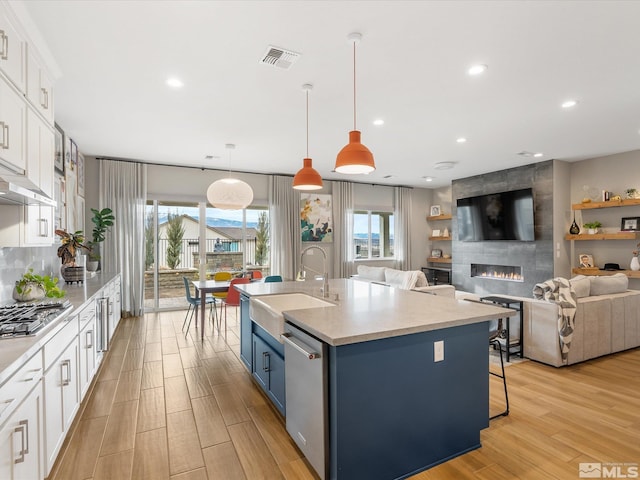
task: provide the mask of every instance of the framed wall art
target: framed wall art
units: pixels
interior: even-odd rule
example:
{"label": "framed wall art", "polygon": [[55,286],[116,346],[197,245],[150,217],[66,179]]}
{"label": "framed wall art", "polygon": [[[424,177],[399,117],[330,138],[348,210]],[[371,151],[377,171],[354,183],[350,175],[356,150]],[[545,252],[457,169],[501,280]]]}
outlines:
{"label": "framed wall art", "polygon": [[441,209],[440,205],[432,205],[430,209],[430,216],[440,216],[441,214]]}
{"label": "framed wall art", "polygon": [[54,166],[57,172],[64,175],[65,166],[64,151],[64,133],[56,123],[54,132],[55,138],[55,149]]}
{"label": "framed wall art", "polygon": [[301,238],[303,242],[333,242],[332,210],[331,195],[327,194],[309,194],[303,193],[301,196],[301,208],[300,212],[301,224]]}
{"label": "framed wall art", "polygon": [[587,254],[581,253],[578,258],[579,262],[579,267],[582,268],[594,268],[595,265],[593,257],[591,254]]}
{"label": "framed wall art", "polygon": [[84,157],[82,153],[78,152],[77,155],[77,183],[78,195],[84,197],[85,193],[85,161]]}

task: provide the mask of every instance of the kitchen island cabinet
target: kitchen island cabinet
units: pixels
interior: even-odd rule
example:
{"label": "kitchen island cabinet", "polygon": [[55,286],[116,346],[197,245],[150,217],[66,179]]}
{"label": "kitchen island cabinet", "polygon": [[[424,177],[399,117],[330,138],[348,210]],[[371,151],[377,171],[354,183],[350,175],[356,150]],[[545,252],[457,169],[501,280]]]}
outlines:
{"label": "kitchen island cabinet", "polygon": [[[511,310],[393,288],[350,279],[330,280],[330,307],[282,311],[285,321],[327,345],[327,398],[323,399],[328,413],[324,429],[328,447],[324,468],[316,469],[321,478],[342,479],[380,479],[403,478],[480,447],[480,431],[489,424],[488,320],[511,315]],[[321,281],[237,285],[244,298],[299,292],[320,296]],[[295,443],[306,440],[305,432],[290,432]],[[441,362],[436,356],[436,346],[442,341],[444,354]],[[284,417],[293,409],[285,392]],[[263,327],[250,318],[253,334]],[[247,321],[248,310],[241,310],[241,324]],[[252,369],[260,369],[259,359],[254,355]],[[283,341],[271,335],[273,341]],[[241,336],[248,330],[241,328]]]}

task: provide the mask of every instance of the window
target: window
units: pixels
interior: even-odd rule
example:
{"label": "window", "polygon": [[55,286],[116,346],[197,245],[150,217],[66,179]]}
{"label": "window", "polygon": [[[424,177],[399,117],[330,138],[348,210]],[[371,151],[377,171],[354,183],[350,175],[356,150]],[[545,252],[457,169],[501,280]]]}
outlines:
{"label": "window", "polygon": [[393,213],[389,212],[363,211],[354,211],[354,245],[355,259],[394,258],[393,236],[394,234],[394,218]]}

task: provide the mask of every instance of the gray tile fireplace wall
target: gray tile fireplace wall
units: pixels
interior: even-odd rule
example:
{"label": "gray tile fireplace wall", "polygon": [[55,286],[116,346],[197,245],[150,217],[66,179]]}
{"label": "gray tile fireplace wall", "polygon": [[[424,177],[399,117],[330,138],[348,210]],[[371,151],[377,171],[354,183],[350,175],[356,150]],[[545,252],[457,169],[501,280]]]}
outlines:
{"label": "gray tile fireplace wall", "polygon": [[[554,268],[553,249],[553,160],[452,181],[452,231],[453,235],[452,250],[452,279],[457,289],[480,294],[505,294],[531,297],[533,285],[553,277]],[[456,217],[456,199],[532,187],[534,196],[535,242],[505,241],[461,242],[457,240],[458,236]],[[471,277],[471,264],[489,264],[522,267],[523,282],[477,277]]]}
{"label": "gray tile fireplace wall", "polygon": [[13,248],[0,248],[0,303],[6,303],[12,300],[12,293],[15,283],[29,268],[33,268],[34,273],[41,275],[52,275],[59,278],[60,260],[57,256],[57,246],[49,247]]}

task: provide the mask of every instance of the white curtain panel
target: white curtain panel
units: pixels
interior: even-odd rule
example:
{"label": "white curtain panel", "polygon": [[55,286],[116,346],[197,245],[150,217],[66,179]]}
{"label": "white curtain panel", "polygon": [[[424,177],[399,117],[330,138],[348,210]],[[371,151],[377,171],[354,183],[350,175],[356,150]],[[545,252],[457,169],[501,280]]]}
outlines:
{"label": "white curtain panel", "polygon": [[394,187],[394,220],[395,224],[394,235],[394,249],[396,260],[396,268],[400,270],[410,270],[410,265],[409,258],[411,250],[411,239],[410,224],[412,216],[412,200],[411,189],[406,187]]}
{"label": "white curtain panel", "polygon": [[271,243],[270,247],[271,253],[271,274],[280,275],[286,280],[294,280],[296,275],[296,264],[301,252],[300,223],[300,193],[293,189],[293,177],[271,175],[269,179],[270,231]]}
{"label": "white curtain panel", "polygon": [[100,180],[99,197],[99,208],[111,208],[115,217],[114,225],[102,245],[101,262],[103,272],[120,272],[122,277],[121,301],[123,314],[137,316],[143,314],[144,298],[144,253],[145,243],[144,239],[147,169],[145,164],[110,160],[99,160],[99,176]]}
{"label": "white curtain panel", "polygon": [[333,273],[335,278],[348,278],[355,273],[355,267],[353,247],[354,195],[353,182],[332,181],[333,208],[334,242],[334,258]]}

